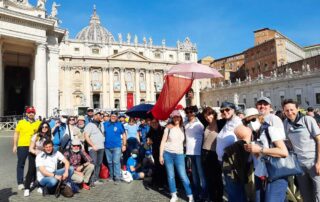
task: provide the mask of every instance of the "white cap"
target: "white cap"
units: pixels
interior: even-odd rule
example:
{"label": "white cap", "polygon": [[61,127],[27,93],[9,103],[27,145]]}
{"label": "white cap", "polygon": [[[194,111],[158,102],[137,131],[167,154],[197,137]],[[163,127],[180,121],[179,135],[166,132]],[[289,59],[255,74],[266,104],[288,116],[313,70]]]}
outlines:
{"label": "white cap", "polygon": [[179,116],[181,116],[181,114],[179,110],[175,110],[171,113],[170,117]]}
{"label": "white cap", "polygon": [[249,108],[245,110],[244,113],[244,118],[245,118],[255,115],[259,115],[259,113],[257,109],[255,108]]}

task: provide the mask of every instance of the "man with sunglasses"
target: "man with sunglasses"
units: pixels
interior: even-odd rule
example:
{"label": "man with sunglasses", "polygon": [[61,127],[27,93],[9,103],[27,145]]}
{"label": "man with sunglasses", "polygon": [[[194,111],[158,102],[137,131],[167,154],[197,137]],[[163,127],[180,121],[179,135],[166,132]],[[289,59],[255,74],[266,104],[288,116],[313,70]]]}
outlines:
{"label": "man with sunglasses", "polygon": [[[226,122],[224,126],[217,136],[217,144],[216,151],[218,156],[218,160],[222,163],[223,159],[224,151],[225,148],[231,145],[237,141],[237,138],[234,132],[234,129],[238,126],[242,124],[242,123],[241,119],[237,116],[236,117],[235,110],[236,108],[234,104],[226,101],[221,104],[220,109],[221,114],[222,118],[226,120]],[[246,201],[246,196],[243,184],[235,181],[227,172],[223,170],[224,175],[226,184],[225,188],[228,195],[228,201],[233,202],[239,202]]]}

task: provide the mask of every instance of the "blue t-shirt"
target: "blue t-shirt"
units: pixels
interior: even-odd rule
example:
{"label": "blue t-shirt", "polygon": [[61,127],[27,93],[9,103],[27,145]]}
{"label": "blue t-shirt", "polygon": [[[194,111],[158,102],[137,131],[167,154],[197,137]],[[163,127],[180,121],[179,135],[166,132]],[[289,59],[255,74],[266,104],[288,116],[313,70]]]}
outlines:
{"label": "blue t-shirt", "polygon": [[146,138],[148,131],[149,133],[150,127],[149,125],[142,125],[142,123],[139,127],[138,131],[141,133],[141,137],[143,144],[145,144],[147,140],[147,136]]}
{"label": "blue t-shirt", "polygon": [[132,138],[137,138],[138,127],[139,129],[138,125],[134,124],[134,125],[127,124],[126,126],[125,124],[125,129],[127,133],[127,139]]}
{"label": "blue t-shirt", "polygon": [[104,124],[105,142],[105,148],[109,148],[107,149],[121,147],[122,145],[122,141],[121,136],[125,131],[123,125],[119,122],[112,122],[108,121],[103,123]]}
{"label": "blue t-shirt", "polygon": [[[64,136],[66,128],[66,124],[61,123],[60,126],[55,129],[53,133],[53,142],[54,146],[60,146],[61,141],[60,143],[62,137]],[[51,129],[55,127],[56,121],[52,119],[49,123],[49,125]]]}
{"label": "blue t-shirt", "polygon": [[135,171],[131,171],[130,168],[130,166],[136,167],[137,161],[135,158],[131,157],[129,157],[127,161],[127,171],[131,173],[131,174],[134,173],[135,173]]}

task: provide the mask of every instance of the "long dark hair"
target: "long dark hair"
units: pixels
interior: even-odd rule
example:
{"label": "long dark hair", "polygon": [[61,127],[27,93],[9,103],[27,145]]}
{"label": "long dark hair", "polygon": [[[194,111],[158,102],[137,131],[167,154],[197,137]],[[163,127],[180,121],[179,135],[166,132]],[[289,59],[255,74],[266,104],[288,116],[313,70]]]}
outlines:
{"label": "long dark hair", "polygon": [[[51,132],[51,128],[48,122],[44,121],[40,124],[40,125],[37,132],[37,141],[40,137],[40,139],[45,138],[47,140],[51,140],[52,137]],[[40,135],[42,134],[42,129],[44,125],[47,125],[48,126],[48,130],[44,135]]]}

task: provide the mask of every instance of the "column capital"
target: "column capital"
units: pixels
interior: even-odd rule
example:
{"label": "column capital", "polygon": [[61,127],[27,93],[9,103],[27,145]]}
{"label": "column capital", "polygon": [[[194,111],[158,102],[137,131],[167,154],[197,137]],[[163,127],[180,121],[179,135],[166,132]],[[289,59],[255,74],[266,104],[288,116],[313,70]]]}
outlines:
{"label": "column capital", "polygon": [[141,69],[142,68],[138,67],[136,69],[135,67],[135,72],[138,73],[139,73]]}
{"label": "column capital", "polygon": [[120,67],[119,69],[121,70],[119,71],[123,73],[124,72],[126,68],[124,67]]}
{"label": "column capital", "polygon": [[83,69],[83,71],[88,72],[90,71],[90,67],[88,66],[84,66]]}
{"label": "column capital", "polygon": [[37,42],[35,43],[38,49],[42,49],[46,48],[47,44],[48,43],[42,42]]}

